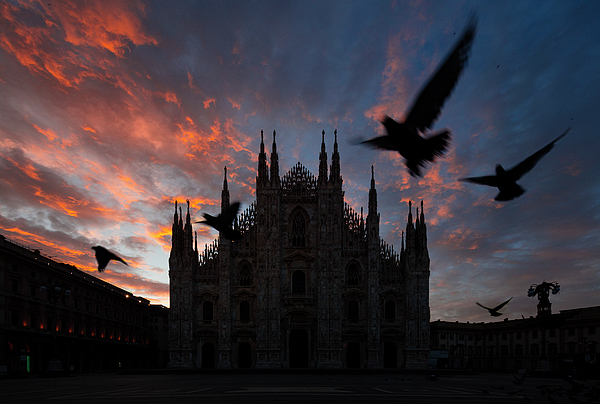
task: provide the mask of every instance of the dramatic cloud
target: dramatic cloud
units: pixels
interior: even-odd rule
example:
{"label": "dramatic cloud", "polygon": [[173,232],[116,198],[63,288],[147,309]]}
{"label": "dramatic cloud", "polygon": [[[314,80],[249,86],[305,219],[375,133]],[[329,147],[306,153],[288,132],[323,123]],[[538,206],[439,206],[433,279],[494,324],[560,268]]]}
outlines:
{"label": "dramatic cloud", "polygon": [[[168,261],[172,220],[176,201],[185,208],[188,199],[193,220],[219,212],[225,165],[231,198],[242,202],[243,210],[253,201],[261,129],[269,151],[275,129],[281,176],[300,160],[313,174],[318,172],[321,132],[324,128],[330,163],[334,132],[337,128],[346,202],[358,213],[367,206],[372,164],[377,186],[382,238],[398,250],[410,202],[424,201],[431,261],[431,319],[487,321],[490,316],[474,302],[490,306],[514,296],[505,314],[512,319],[535,314],[536,300],[525,296],[530,284],[556,280],[562,285],[561,294],[552,297],[554,311],[600,304],[597,285],[600,277],[600,161],[596,155],[600,147],[595,121],[600,103],[600,28],[597,23],[600,6],[594,2],[517,2],[508,7],[496,2],[394,2],[331,1],[319,3],[268,1],[188,4],[153,1],[71,1],[49,2],[17,0],[0,3],[0,209],[0,232],[5,236],[161,304],[168,305]],[[453,138],[447,155],[425,169],[423,179],[411,178],[398,153],[366,149],[352,143],[384,132],[379,120],[385,114],[401,120],[462,31],[472,11],[478,13],[478,28],[469,63],[432,130],[450,128]],[[572,131],[519,183],[528,191],[514,202],[494,202],[495,189],[456,181],[459,177],[493,174],[496,163],[510,168],[570,127]],[[91,246],[100,244],[120,254],[131,266],[110,263],[105,273],[98,274]],[[217,235],[211,228],[195,224],[200,249]]]}

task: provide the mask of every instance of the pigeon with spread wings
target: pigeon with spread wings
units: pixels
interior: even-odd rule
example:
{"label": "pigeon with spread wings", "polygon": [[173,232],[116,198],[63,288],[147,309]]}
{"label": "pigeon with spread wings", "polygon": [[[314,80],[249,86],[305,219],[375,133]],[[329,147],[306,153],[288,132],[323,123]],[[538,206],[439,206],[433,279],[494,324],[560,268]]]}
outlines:
{"label": "pigeon with spread wings", "polygon": [[448,129],[441,130],[426,138],[422,137],[420,133],[424,134],[427,129],[431,128],[434,122],[439,116],[446,100],[452,92],[461,74],[467,63],[470,51],[476,31],[477,20],[473,14],[459,41],[443,63],[421,92],[403,122],[398,122],[388,116],[383,117],[382,123],[386,129],[387,135],[360,142],[377,148],[398,151],[405,159],[405,163],[411,175],[421,177],[421,169],[428,161],[433,162],[436,157],[441,157],[447,149],[452,135]]}
{"label": "pigeon with spread wings", "polygon": [[488,310],[491,316],[495,317],[502,316],[502,313],[499,312],[499,310],[506,306],[510,301],[512,297],[511,298],[504,302],[493,308],[489,308],[480,304],[481,303],[476,302],[477,305]]}
{"label": "pigeon with spread wings", "polygon": [[114,260],[119,261],[128,266],[128,265],[123,259],[112,252],[101,246],[90,247],[95,251],[95,256],[97,260],[98,264],[98,271],[103,272],[108,264],[110,260]]}
{"label": "pigeon with spread wings", "polygon": [[240,202],[234,202],[221,213],[215,217],[207,213],[202,214],[206,220],[194,222],[195,223],[200,223],[208,225],[219,231],[226,239],[233,240],[238,240],[242,238],[242,236],[240,232],[232,228],[232,224],[240,208]]}
{"label": "pigeon with spread wings", "polygon": [[555,143],[567,134],[571,128],[568,128],[567,130],[551,142],[509,170],[505,170],[500,164],[496,165],[496,175],[462,178],[459,181],[474,183],[498,188],[500,192],[493,198],[497,201],[508,201],[520,196],[525,193],[525,189],[516,183],[522,176],[534,168],[537,163],[553,148]]}

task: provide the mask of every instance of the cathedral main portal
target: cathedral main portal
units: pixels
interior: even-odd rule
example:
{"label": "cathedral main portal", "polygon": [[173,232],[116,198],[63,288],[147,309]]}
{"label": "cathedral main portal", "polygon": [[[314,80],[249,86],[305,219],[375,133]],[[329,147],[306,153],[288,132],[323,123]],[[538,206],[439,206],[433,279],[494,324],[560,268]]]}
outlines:
{"label": "cathedral main portal", "polygon": [[307,331],[303,329],[294,329],[290,331],[289,340],[289,368],[308,368],[309,364],[309,340]]}

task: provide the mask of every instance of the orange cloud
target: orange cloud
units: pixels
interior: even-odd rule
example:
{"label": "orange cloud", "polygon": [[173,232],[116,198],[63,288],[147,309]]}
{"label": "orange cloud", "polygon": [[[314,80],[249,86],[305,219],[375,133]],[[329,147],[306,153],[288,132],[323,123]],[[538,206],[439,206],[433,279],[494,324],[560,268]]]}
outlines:
{"label": "orange cloud", "polygon": [[48,206],[54,209],[56,209],[70,216],[77,217],[78,213],[77,208],[88,205],[90,203],[87,201],[79,201],[74,198],[69,196],[65,198],[59,195],[54,195],[48,194],[41,190],[41,188],[36,186],[31,186],[35,190],[34,194],[40,198],[39,202]]}
{"label": "orange cloud", "polygon": [[216,102],[216,99],[212,98],[205,100],[203,103],[205,109],[209,108],[209,107],[212,102],[213,106],[214,106]]}
{"label": "orange cloud", "polygon": [[36,169],[30,164],[32,163],[27,162],[27,164],[20,164],[13,159],[7,156],[5,156],[6,159],[11,162],[14,166],[18,168],[28,176],[33,179],[37,181],[41,181],[41,179],[37,173]]}
{"label": "orange cloud", "polygon": [[176,104],[179,106],[181,106],[180,102],[176,95],[172,92],[168,91],[166,92],[160,92],[154,93],[158,96],[164,99],[168,102],[171,102]]}
{"label": "orange cloud", "polygon": [[82,2],[65,0],[49,4],[45,2],[21,2],[16,6],[3,2],[0,6],[0,23],[5,28],[0,33],[0,47],[15,57],[17,61],[36,75],[54,79],[64,87],[77,87],[85,80],[91,78],[106,81],[131,93],[132,81],[119,71],[116,59],[123,57],[130,45],[157,45],[158,41],[144,32],[141,19],[144,15],[144,5],[138,1],[124,2],[113,0],[98,2]]}

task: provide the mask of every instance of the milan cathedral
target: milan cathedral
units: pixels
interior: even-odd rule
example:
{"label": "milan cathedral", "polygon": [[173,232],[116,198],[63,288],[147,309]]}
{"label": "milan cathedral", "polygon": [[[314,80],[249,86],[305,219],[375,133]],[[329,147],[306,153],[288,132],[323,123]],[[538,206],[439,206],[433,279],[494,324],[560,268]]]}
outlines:
{"label": "milan cathedral", "polygon": [[[299,162],[280,178],[278,156],[274,133],[269,168],[262,130],[256,182],[256,201],[235,219],[233,227],[243,233],[243,239],[233,242],[222,237],[199,251],[192,229],[189,201],[185,217],[176,202],[172,230],[172,247],[169,260],[170,292],[170,368],[395,368],[418,369],[427,367],[430,341],[429,280],[429,259],[423,201],[414,221],[410,202],[406,227],[399,253],[380,238],[376,184],[372,167],[366,219],[345,204],[336,131],[329,171],[323,130],[318,175],[314,176]],[[220,203],[223,211],[230,203],[226,170]]]}

